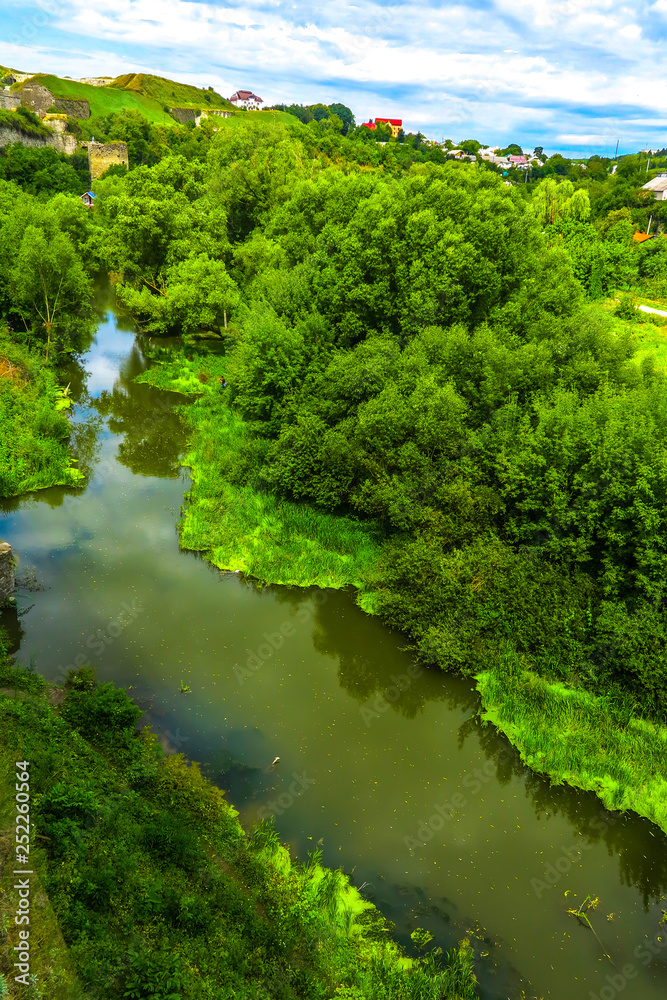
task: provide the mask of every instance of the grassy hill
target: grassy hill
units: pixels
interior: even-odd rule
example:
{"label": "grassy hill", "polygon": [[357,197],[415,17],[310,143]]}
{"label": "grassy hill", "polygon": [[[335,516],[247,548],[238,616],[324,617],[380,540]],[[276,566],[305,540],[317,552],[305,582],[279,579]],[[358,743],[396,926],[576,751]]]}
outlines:
{"label": "grassy hill", "polygon": [[[214,91],[201,89],[147,74],[127,74],[116,79],[106,86],[99,87],[47,74],[36,74],[31,80],[46,86],[57,98],[89,101],[91,117],[106,116],[126,109],[138,111],[154,124],[173,124],[174,120],[163,107],[222,108],[234,109],[231,104]],[[25,84],[17,84],[12,89],[19,92]]]}
{"label": "grassy hill", "polygon": [[162,105],[165,104],[171,107],[212,108],[226,108],[232,110],[234,106],[212,89],[207,90],[148,74],[126,74],[113,80],[109,87],[120,89],[130,93],[138,94]]}
{"label": "grassy hill", "polygon": [[[89,101],[90,111],[92,117],[104,116],[127,109],[140,111],[149,121],[158,124],[173,124],[174,120],[163,108],[160,102],[135,92],[113,87],[98,87],[45,74],[37,74],[30,80],[45,86],[58,98]],[[25,84],[17,84],[11,88],[19,92]]]}

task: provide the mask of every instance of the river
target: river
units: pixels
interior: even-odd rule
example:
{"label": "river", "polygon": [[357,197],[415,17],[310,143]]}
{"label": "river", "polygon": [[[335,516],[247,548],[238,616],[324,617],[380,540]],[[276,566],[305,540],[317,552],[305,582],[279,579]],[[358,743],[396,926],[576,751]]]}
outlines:
{"label": "river", "polygon": [[[523,767],[507,741],[477,720],[478,698],[469,681],[414,666],[404,639],[358,609],[351,593],[259,586],[237,574],[218,572],[197,555],[179,550],[176,526],[190,479],[180,463],[185,443],[184,427],[175,409],[184,399],[132,381],[148,365],[131,324],[101,299],[99,325],[88,350],[71,363],[74,450],[89,478],[85,490],[55,488],[1,502],[0,537],[9,540],[21,559],[18,612],[3,611],[0,623],[10,631],[20,662],[33,665],[50,680],[61,683],[68,668],[89,658],[100,680],[128,687],[166,748],[201,762],[204,772],[225,790],[246,824],[272,814],[281,837],[301,858],[319,844],[325,865],[341,866],[394,924],[397,936],[408,943],[410,930],[428,928],[445,950],[468,933],[479,957],[476,966],[483,1000],[580,998],[662,1000],[667,996],[667,926],[658,924],[667,902],[667,837],[644,819],[605,812],[593,795],[551,784]],[[568,912],[588,897],[599,897],[598,907],[588,913],[597,936]]]}

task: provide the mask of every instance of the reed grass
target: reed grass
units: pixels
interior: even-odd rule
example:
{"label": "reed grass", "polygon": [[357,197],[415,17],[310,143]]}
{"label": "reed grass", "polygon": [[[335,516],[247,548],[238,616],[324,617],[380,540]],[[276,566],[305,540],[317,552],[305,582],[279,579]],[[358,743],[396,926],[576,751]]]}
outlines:
{"label": "reed grass", "polygon": [[667,833],[667,727],[633,716],[633,706],[566,686],[561,682],[551,682],[524,669],[514,656],[512,669],[507,671],[507,654],[504,668],[488,669],[475,678],[483,705],[482,719],[494,724],[519,750],[523,761],[535,771],[548,774],[554,784],[567,783],[574,787],[595,792],[609,810],[631,810],[649,819]]}

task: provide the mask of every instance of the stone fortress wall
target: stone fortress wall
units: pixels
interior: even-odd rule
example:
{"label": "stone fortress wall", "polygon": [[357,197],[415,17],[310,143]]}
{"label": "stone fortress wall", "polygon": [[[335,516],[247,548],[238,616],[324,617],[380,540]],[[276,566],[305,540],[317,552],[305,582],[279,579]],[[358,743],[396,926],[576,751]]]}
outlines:
{"label": "stone fortress wall", "polygon": [[189,121],[196,122],[196,117],[194,109],[188,108],[170,108],[169,112],[179,123],[184,124]]}
{"label": "stone fortress wall", "polygon": [[12,93],[8,90],[0,90],[0,108],[7,110],[16,110],[20,105],[20,97],[17,95]]}
{"label": "stone fortress wall", "polygon": [[85,100],[73,100],[57,98],[44,86],[35,82],[28,82],[18,93],[19,100],[21,105],[28,108],[41,116],[47,113],[54,105],[59,112],[73,117],[86,119],[90,117],[90,111],[89,102]]}
{"label": "stone fortress wall", "polygon": [[128,149],[126,143],[101,143],[91,142],[82,146],[87,146],[91,180],[98,178],[112,165],[122,164],[129,169]]}

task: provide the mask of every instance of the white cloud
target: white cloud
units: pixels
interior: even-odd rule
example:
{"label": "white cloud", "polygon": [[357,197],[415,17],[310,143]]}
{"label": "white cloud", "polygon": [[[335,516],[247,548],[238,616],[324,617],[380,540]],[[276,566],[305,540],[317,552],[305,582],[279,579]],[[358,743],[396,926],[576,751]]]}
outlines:
{"label": "white cloud", "polygon": [[[45,69],[74,76],[145,70],[203,85],[212,84],[227,96],[240,85],[253,88],[267,101],[341,100],[351,106],[359,121],[369,114],[388,113],[404,118],[408,127],[460,127],[473,133],[480,128],[501,129],[554,127],[563,135],[596,133],[589,116],[596,106],[607,120],[610,107],[617,107],[616,118],[623,121],[625,107],[638,125],[656,112],[655,130],[663,127],[657,117],[667,104],[667,84],[655,72],[655,60],[661,57],[661,40],[649,33],[643,40],[640,11],[617,0],[497,0],[494,7],[454,3],[431,7],[413,2],[384,6],[365,0],[345,7],[331,0],[318,4],[230,0],[226,5],[175,0],[43,0],[51,24],[33,39],[20,33],[33,15],[23,1],[5,0],[15,8],[15,42],[0,42],[0,62],[28,69]],[[657,0],[644,16],[667,11],[667,0]]]}

